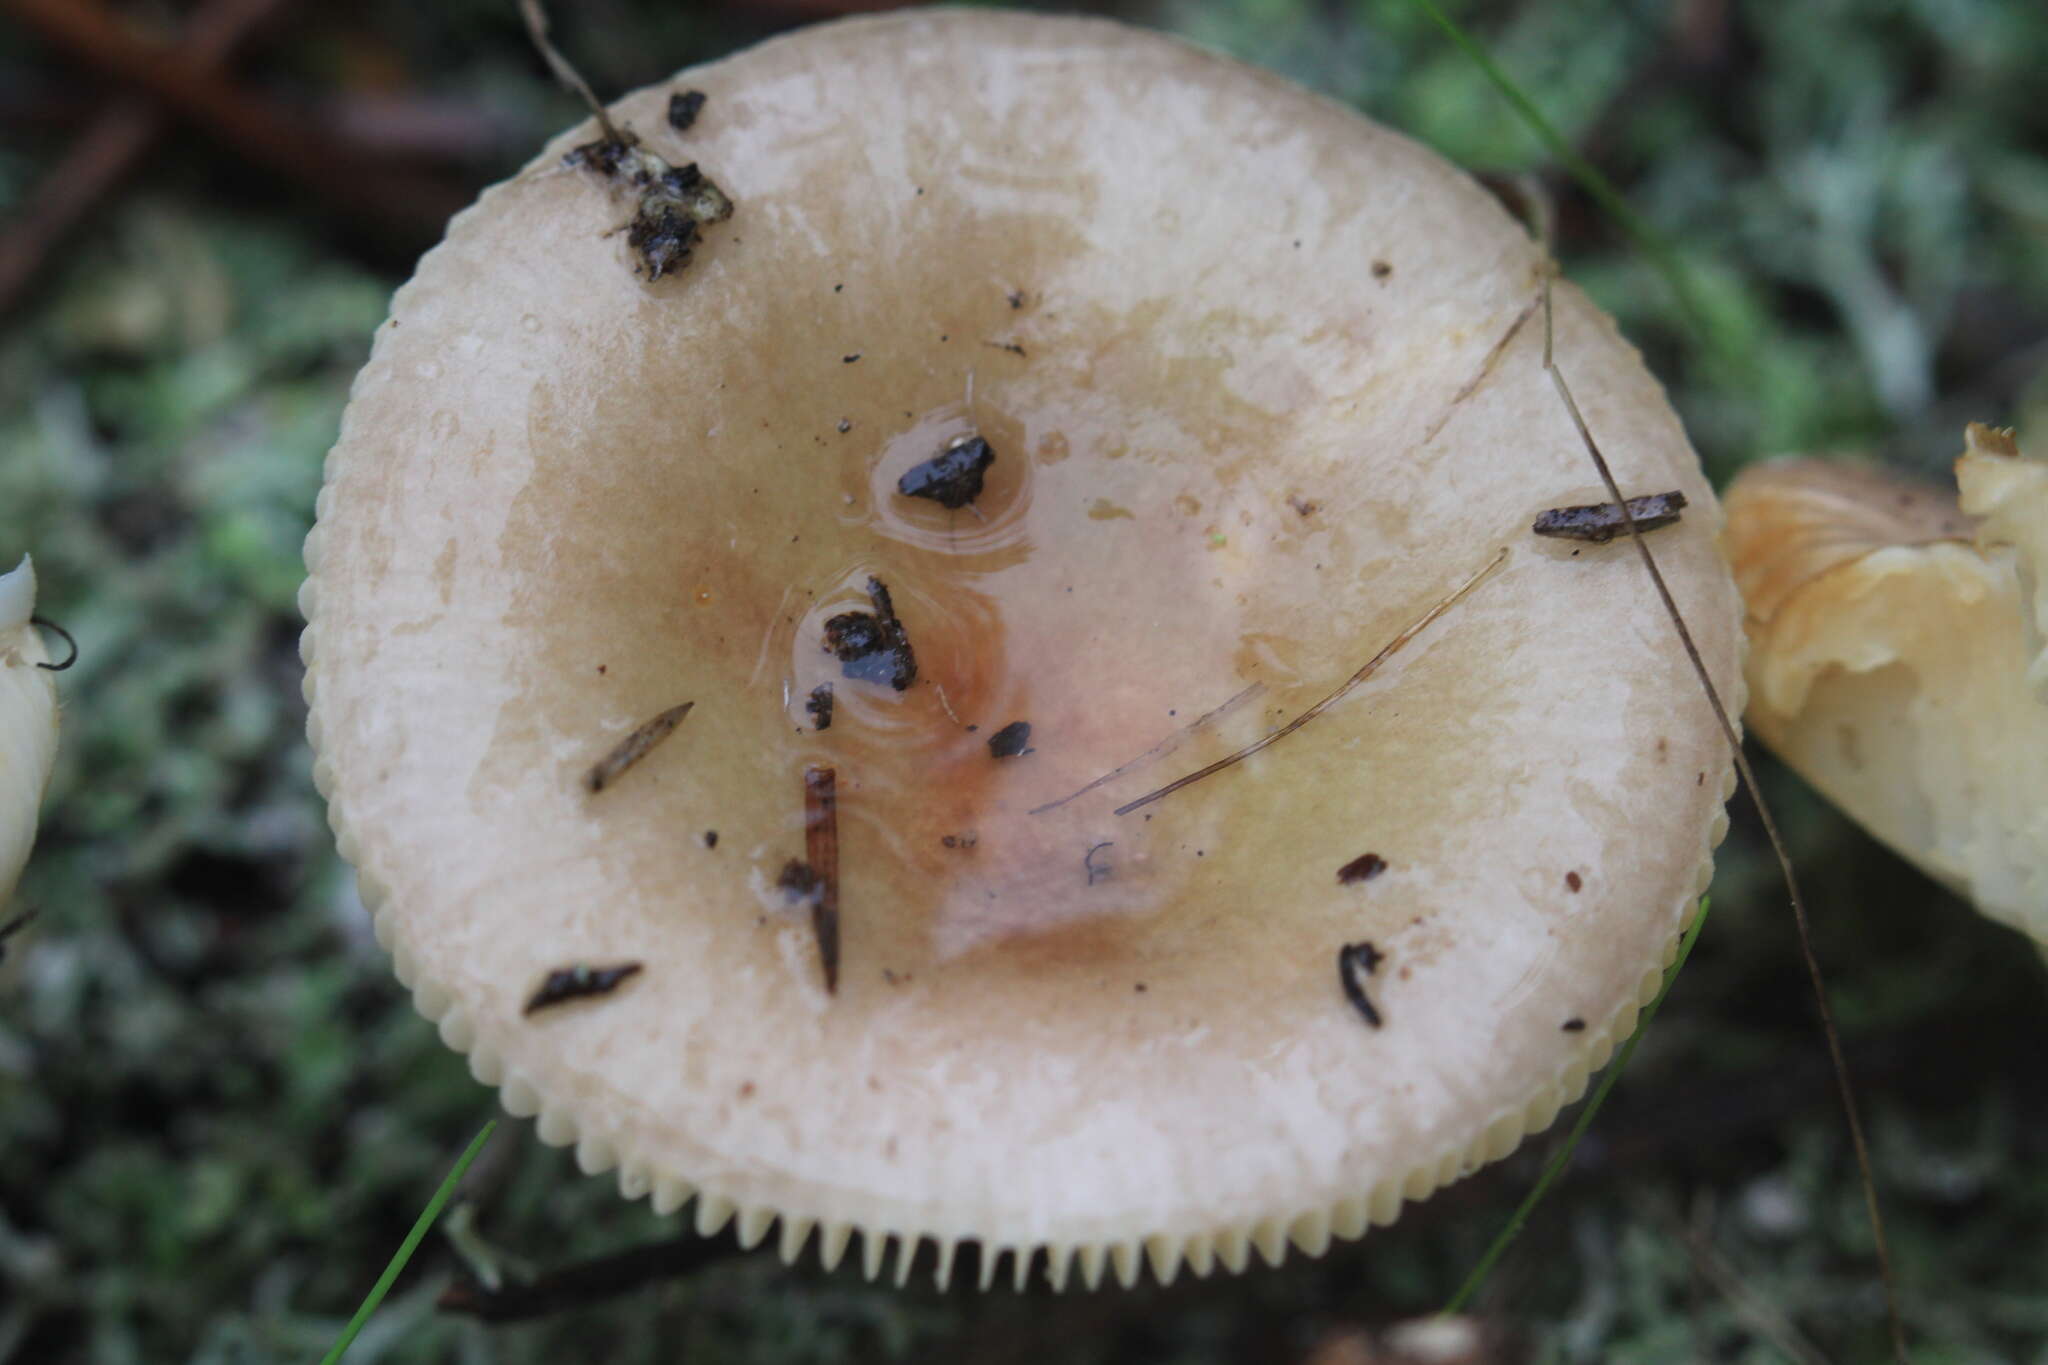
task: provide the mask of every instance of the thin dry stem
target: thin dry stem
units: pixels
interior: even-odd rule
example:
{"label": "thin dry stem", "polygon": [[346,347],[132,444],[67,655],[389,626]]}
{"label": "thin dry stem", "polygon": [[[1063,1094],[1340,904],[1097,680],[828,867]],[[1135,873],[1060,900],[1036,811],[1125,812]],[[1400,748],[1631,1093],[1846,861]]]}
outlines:
{"label": "thin dry stem", "polygon": [[1741,738],[1709,673],[1688,626],[1598,444],[1580,410],[1554,357],[1554,320],[1551,283],[1555,264],[1546,260],[1541,282],[1544,323],[1543,364],[1611,500],[1620,507],[1627,534],[1656,590],[1729,745],[1736,768],[1755,805],[1787,887],[1801,951],[1825,1035],[1860,1174],[1881,1277],[1895,1358],[1903,1365],[1909,1359],[1904,1329],[1898,1308],[1889,1249],[1860,1114],[1823,977],[1812,946],[1808,915],[1789,853],[1742,746]]}
{"label": "thin dry stem", "polygon": [[520,0],[520,10],[532,41],[547,63],[558,82],[582,99],[595,117],[606,140],[617,143],[624,140],[589,85],[549,39],[549,21],[540,0]]}
{"label": "thin dry stem", "polygon": [[1283,726],[1227,756],[1115,809],[1115,816],[1126,815],[1238,763],[1279,741],[1307,724],[1369,678],[1386,661],[1473,590],[1508,558],[1509,550],[1504,546],[1489,562],[1415,620],[1337,688]]}
{"label": "thin dry stem", "polygon": [[1254,681],[1216,707],[1176,730],[1147,750],[1066,796],[1033,808],[1027,813],[1035,816],[1057,809],[1173,751],[1188,737],[1232,712],[1246,702],[1263,693],[1265,684]]}

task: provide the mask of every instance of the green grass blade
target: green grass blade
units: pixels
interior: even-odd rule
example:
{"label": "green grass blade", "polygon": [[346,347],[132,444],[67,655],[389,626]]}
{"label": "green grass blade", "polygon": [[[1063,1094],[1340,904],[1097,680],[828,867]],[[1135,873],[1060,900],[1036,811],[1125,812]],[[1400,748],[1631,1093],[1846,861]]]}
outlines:
{"label": "green grass blade", "polygon": [[1664,278],[1697,335],[1724,354],[1731,349],[1724,344],[1690,274],[1669,239],[1632,208],[1609,180],[1591,163],[1581,156],[1476,40],[1470,37],[1434,0],[1414,0],[1454,44],[1467,55],[1508,102],[1553,159],[1561,164],[1622,230]]}
{"label": "green grass blade", "polygon": [[1550,1188],[1569,1163],[1576,1148],[1615,1085],[1683,967],[1707,919],[1709,901],[1703,898],[1691,925],[1682,936],[1677,953],[1656,996],[1645,1009],[1637,1027],[1605,1070],[1590,1099],[1582,1108],[1561,1148],[1551,1157],[1538,1180],[1442,1311],[1446,1314],[1459,1313],[1472,1298]]}
{"label": "green grass blade", "polygon": [[494,1118],[488,1122],[472,1141],[441,1184],[338,1339],[323,1359],[322,1365],[338,1365],[356,1337],[372,1316],[442,1211],[466,1171],[481,1151],[495,1129],[498,1120]]}

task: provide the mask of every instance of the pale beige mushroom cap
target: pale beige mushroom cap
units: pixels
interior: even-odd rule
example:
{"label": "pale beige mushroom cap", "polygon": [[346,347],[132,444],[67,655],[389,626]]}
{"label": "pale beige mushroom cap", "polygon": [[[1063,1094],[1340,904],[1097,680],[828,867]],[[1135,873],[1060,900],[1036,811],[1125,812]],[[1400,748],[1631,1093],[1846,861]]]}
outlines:
{"label": "pale beige mushroom cap", "polygon": [[1881,840],[1991,916],[2048,944],[2048,669],[2041,647],[2042,600],[2035,591],[2048,543],[2048,465],[2020,456],[2008,434],[1973,425],[1956,468],[1961,500],[1869,469],[1807,460],[1754,466],[1737,479],[1728,496],[1727,548],[1748,605],[1750,725],[1792,767]]}
{"label": "pale beige mushroom cap", "polygon": [[37,589],[32,562],[25,555],[17,568],[0,575],[0,910],[4,910],[26,863],[35,836],[42,797],[53,766],[58,734],[56,689],[51,671],[36,666],[49,661],[46,646],[31,621]]}
{"label": "pale beige mushroom cap", "polygon": [[[615,229],[628,207],[560,158],[595,130],[571,132],[463,216],[399,295],[346,415],[308,550],[306,653],[318,782],[402,980],[510,1109],[665,1211],[696,1195],[698,1225],[841,1254],[857,1229],[867,1263],[973,1239],[1022,1278],[1040,1248],[1054,1280],[1210,1268],[1353,1236],[1545,1126],[1631,1026],[1703,888],[1732,777],[1725,745],[1632,551],[1531,539],[1538,511],[1600,494],[1540,363],[1539,252],[1486,192],[1419,146],[1274,78],[1158,36],[1094,20],[926,11],[801,31],[622,99],[612,111],[672,165],[696,160],[738,204],[678,276],[646,284]],[[1663,395],[1605,316],[1562,287],[1558,342],[1577,394],[1631,493],[1683,488],[1691,510],[1654,541],[1723,690],[1740,697],[1738,601],[1715,548],[1718,509]],[[804,853],[802,772],[838,771],[843,958],[837,995],[824,992],[807,917],[775,891],[777,869]],[[1506,546],[1508,562],[1343,703],[1248,762],[1127,816],[1116,808],[1300,713]],[[889,585],[920,665],[908,692],[847,681],[818,645],[825,616],[862,606],[869,574]],[[974,430],[998,452],[974,513],[901,499],[899,475]],[[595,796],[582,774],[638,723],[687,699],[696,707],[672,738]],[[549,970],[633,960],[645,969],[607,997],[521,1014]],[[1264,689],[1139,769],[1051,811],[1031,813],[1160,744],[1255,683]],[[1373,1028],[1339,989],[1337,952],[1371,941]],[[669,91],[695,86],[710,102],[687,135],[663,122]],[[1034,752],[996,761],[986,739],[1025,719]],[[802,702],[834,680],[838,720],[816,734]],[[1348,886],[1336,872],[1368,852],[1387,869]]]}

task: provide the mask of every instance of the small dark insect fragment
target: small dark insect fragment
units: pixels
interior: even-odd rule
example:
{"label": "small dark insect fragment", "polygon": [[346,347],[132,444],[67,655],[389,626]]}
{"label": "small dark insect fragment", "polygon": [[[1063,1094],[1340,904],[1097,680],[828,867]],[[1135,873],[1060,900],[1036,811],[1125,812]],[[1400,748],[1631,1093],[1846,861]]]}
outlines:
{"label": "small dark insect fragment", "polygon": [[705,830],[702,836],[703,846],[707,849],[715,849],[719,841],[718,830]]}
{"label": "small dark insect fragment", "polygon": [[37,615],[32,615],[29,622],[32,626],[53,632],[61,638],[69,649],[67,657],[60,663],[41,662],[36,665],[37,668],[53,672],[69,670],[77,661],[79,652],[75,639],[62,627],[50,619]]}
{"label": "small dark insect fragment", "polygon": [[1023,755],[1032,751],[1028,746],[1032,726],[1029,722],[1020,720],[1008,724],[989,737],[987,744],[992,758],[999,759]]}
{"label": "small dark insect fragment", "polygon": [[1103,850],[1113,847],[1113,841],[1105,841],[1093,845],[1084,856],[1084,867],[1087,878],[1087,885],[1091,886],[1102,880],[1108,879],[1113,873],[1113,867],[1106,863],[1097,864],[1095,856]]}
{"label": "small dark insect fragment", "polygon": [[0,925],[0,961],[4,961],[6,952],[5,945],[7,940],[37,918],[39,912],[31,908],[20,913]]}
{"label": "small dark insect fragment", "polygon": [[1390,263],[1383,260],[1375,260],[1371,266],[1371,272],[1375,279],[1383,280],[1391,275],[1393,268]]}
{"label": "small dark insect fragment", "polygon": [[707,101],[707,95],[698,89],[671,94],[667,109],[667,119],[671,128],[679,132],[688,130],[694,123]]}
{"label": "small dark insect fragment", "polygon": [[786,861],[777,878],[777,886],[793,904],[812,899],[821,883],[818,873],[805,861],[793,858]]}
{"label": "small dark insect fragment", "polygon": [[585,774],[584,785],[592,794],[602,791],[670,735],[694,707],[694,701],[686,701],[661,713],[638,727]]}
{"label": "small dark insect fragment", "polygon": [[1568,871],[1565,878],[1566,884],[1569,890],[1575,893],[1581,890],[1583,883],[1581,876],[1575,871]]}
{"label": "small dark insect fragment", "polygon": [[957,439],[938,455],[909,468],[898,480],[897,491],[906,496],[932,500],[951,510],[971,504],[982,493],[985,472],[995,459],[995,454],[987,441],[978,434]]}
{"label": "small dark insect fragment", "polygon": [[1383,1018],[1366,993],[1365,978],[1373,974],[1383,957],[1370,941],[1343,945],[1338,954],[1337,961],[1340,984],[1347,999],[1360,1014],[1368,1025],[1376,1029],[1382,1026]]}
{"label": "small dark insect fragment", "polygon": [[841,661],[843,677],[858,681],[886,683],[899,692],[907,689],[916,676],[915,656],[901,622],[896,616],[888,589],[878,578],[869,577],[866,588],[875,612],[844,612],[826,620],[823,645]]}
{"label": "small dark insect fragment", "polygon": [[829,729],[833,721],[834,697],[832,683],[826,682],[812,689],[804,708],[811,718],[815,730],[822,731]]}
{"label": "small dark insect fragment", "polygon": [[1349,885],[1375,878],[1387,869],[1388,863],[1376,853],[1368,852],[1341,867],[1336,874],[1340,885]]}
{"label": "small dark insect fragment", "polygon": [[1582,1032],[1587,1026],[1582,1018],[1574,1017],[1565,1021],[1561,1027],[1564,1032]]}
{"label": "small dark insect fragment", "polygon": [[[1603,545],[1626,531],[1627,525],[1617,504],[1612,502],[1552,508],[1541,513],[1532,524],[1533,533],[1540,536],[1575,539]],[[1679,522],[1687,501],[1681,490],[1628,499],[1626,504],[1629,517],[1641,533]]]}
{"label": "small dark insect fragment", "polygon": [[607,967],[594,967],[581,963],[549,972],[541,985],[527,1001],[522,1013],[530,1015],[538,1010],[570,1000],[609,994],[624,981],[642,971],[642,963],[629,962]]}

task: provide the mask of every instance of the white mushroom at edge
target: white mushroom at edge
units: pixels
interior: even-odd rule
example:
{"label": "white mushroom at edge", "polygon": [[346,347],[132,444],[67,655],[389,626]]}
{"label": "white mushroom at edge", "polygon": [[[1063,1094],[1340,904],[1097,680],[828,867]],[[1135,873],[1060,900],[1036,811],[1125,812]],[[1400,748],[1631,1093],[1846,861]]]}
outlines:
{"label": "white mushroom at edge", "polygon": [[41,802],[54,760],[58,733],[56,688],[48,664],[47,648],[32,621],[37,584],[32,563],[25,555],[17,568],[0,576],[0,910],[4,910],[26,863],[35,835]]}

